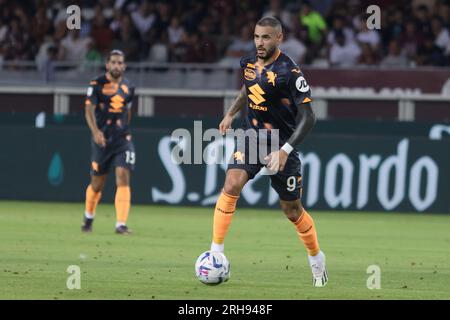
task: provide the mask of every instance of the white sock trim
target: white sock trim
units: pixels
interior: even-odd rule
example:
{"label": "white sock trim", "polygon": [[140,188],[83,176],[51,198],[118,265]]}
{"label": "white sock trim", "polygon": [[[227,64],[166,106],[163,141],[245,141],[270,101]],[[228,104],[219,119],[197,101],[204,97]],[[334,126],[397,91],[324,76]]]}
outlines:
{"label": "white sock trim", "polygon": [[319,253],[317,255],[313,256],[308,255],[308,259],[311,264],[320,263],[322,263],[325,259],[324,253],[321,251],[319,251]]}
{"label": "white sock trim", "polygon": [[213,242],[211,243],[211,247],[210,251],[221,252],[223,253],[224,251],[224,244],[217,244]]}
{"label": "white sock trim", "polygon": [[92,213],[88,213],[90,212],[85,211],[85,217],[88,219],[94,219],[94,216],[96,216]]}
{"label": "white sock trim", "polygon": [[126,223],[122,222],[116,222],[116,228],[117,228],[121,226],[126,226]]}

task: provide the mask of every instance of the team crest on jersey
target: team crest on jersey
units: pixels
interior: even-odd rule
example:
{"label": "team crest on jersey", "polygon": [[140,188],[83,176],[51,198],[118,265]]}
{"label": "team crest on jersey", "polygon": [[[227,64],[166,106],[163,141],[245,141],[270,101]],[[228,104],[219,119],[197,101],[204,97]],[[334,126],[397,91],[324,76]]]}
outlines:
{"label": "team crest on jersey", "polygon": [[278,75],[271,71],[269,71],[265,74],[267,75],[268,83],[273,85],[274,87],[275,85],[275,80],[277,76]]}
{"label": "team crest on jersey", "polygon": [[237,161],[244,162],[244,154],[242,152],[238,151],[233,154],[233,158]]}
{"label": "team crest on jersey", "polygon": [[244,71],[244,78],[249,81],[251,81],[255,79],[256,78],[256,74],[254,70],[247,68]]}
{"label": "team crest on jersey", "polygon": [[303,93],[305,93],[309,91],[309,86],[306,81],[306,80],[303,76],[299,76],[301,77],[298,77],[295,83],[297,90]]}

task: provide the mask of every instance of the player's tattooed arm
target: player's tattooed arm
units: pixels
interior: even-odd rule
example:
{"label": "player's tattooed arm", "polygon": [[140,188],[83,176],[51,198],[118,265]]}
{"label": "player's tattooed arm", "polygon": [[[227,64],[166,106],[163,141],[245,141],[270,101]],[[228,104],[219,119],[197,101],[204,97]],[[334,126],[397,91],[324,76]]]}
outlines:
{"label": "player's tattooed arm", "polygon": [[316,120],[315,115],[313,111],[309,102],[298,106],[297,113],[295,121],[296,123],[296,128],[291,136],[287,142],[290,146],[294,147],[299,145],[305,138],[309,133],[314,126]]}
{"label": "player's tattooed arm", "polygon": [[245,86],[242,86],[242,87],[237,97],[232,104],[219,126],[219,131],[220,129],[221,134],[225,134],[227,129],[231,128],[231,125],[234,117],[246,104],[247,99],[247,95]]}
{"label": "player's tattooed arm", "polygon": [[86,105],[85,110],[85,117],[88,125],[90,129],[95,143],[99,145],[104,147],[106,144],[106,140],[102,132],[98,129],[95,118],[95,105],[91,104],[90,105]]}
{"label": "player's tattooed arm", "polygon": [[233,117],[245,106],[247,99],[247,94],[245,86],[242,86],[242,87],[236,99],[235,99],[227,113],[227,115],[229,115]]}

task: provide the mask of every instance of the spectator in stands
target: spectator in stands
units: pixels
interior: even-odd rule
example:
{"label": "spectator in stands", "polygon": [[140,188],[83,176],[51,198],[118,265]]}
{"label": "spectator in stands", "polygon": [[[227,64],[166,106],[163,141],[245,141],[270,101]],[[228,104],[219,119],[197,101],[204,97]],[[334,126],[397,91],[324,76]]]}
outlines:
{"label": "spectator in stands", "polygon": [[180,19],[177,17],[172,17],[170,24],[170,25],[167,30],[168,32],[170,46],[171,45],[173,46],[179,43],[182,39],[185,32],[184,28],[180,23]]}
{"label": "spectator in stands", "polygon": [[377,55],[369,43],[363,43],[359,45],[361,49],[361,54],[358,59],[358,65],[363,66],[374,66],[378,63],[378,59]]}
{"label": "spectator in stands", "polygon": [[442,2],[437,4],[437,8],[436,12],[439,16],[443,24],[443,27],[447,29],[450,29],[450,3],[446,2]]}
{"label": "spectator in stands", "polygon": [[94,42],[89,42],[88,44],[88,48],[84,61],[84,66],[90,67],[98,65],[103,61],[103,56],[100,50],[96,47],[96,43]]}
{"label": "spectator in stands", "polygon": [[295,63],[299,64],[303,64],[304,60],[307,50],[306,46],[297,38],[293,32],[290,32],[287,28],[285,31],[285,38],[283,42],[280,46],[281,51],[282,51],[294,60]]}
{"label": "spectator in stands", "polygon": [[200,63],[204,62],[203,57],[203,52],[202,47],[200,43],[201,39],[201,36],[199,32],[194,32],[190,35],[185,57],[184,56],[183,62],[190,63]]}
{"label": "spectator in stands", "polygon": [[171,8],[168,3],[164,2],[160,2],[156,4],[157,10],[157,33],[167,32],[167,30],[169,27],[171,23]]}
{"label": "spectator in stands", "polygon": [[188,33],[184,32],[182,35],[181,39],[176,45],[172,47],[172,51],[170,53],[170,61],[175,62],[183,62],[186,58],[186,57],[190,42],[190,37]]}
{"label": "spectator in stands", "polygon": [[263,14],[263,18],[265,16],[270,16],[278,18],[286,28],[292,29],[292,25],[291,14],[288,10],[285,10],[282,6],[282,1],[280,0],[270,0],[269,9]]}
{"label": "spectator in stands", "polygon": [[132,20],[141,37],[141,38],[145,38],[146,35],[154,25],[156,23],[157,17],[154,11],[154,6],[146,0],[143,0],[138,10],[131,13]]}
{"label": "spectator in stands", "polygon": [[1,16],[0,17],[0,43],[1,43],[6,40],[6,36],[9,30],[8,25],[5,21],[4,22]]}
{"label": "spectator in stands", "polygon": [[103,55],[106,55],[112,48],[112,43],[114,39],[114,33],[106,23],[104,16],[103,16],[99,10],[93,20],[91,36],[95,44],[95,48]]}
{"label": "spectator in stands", "polygon": [[44,80],[47,82],[54,81],[55,79],[55,65],[54,65],[57,60],[58,50],[56,46],[52,45],[47,48],[47,57],[45,62],[44,63],[43,68]]}
{"label": "spectator in stands", "polygon": [[59,54],[59,60],[63,60],[66,61],[79,63],[83,61],[87,53],[89,48],[89,43],[93,40],[87,37],[83,38],[79,38],[80,31],[76,29],[68,31],[67,35],[61,42]]}
{"label": "spectator in stands", "polygon": [[435,43],[434,39],[433,34],[429,33],[424,35],[424,41],[418,48],[416,59],[416,64],[420,66],[441,65],[445,65],[445,59],[444,55],[442,51]]}
{"label": "spectator in stands", "polygon": [[36,13],[32,20],[31,26],[31,30],[34,42],[38,48],[43,43],[45,38],[47,34],[49,34],[51,26],[51,22],[47,19],[45,8],[46,7],[40,7]]}
{"label": "spectator in stands", "polygon": [[9,31],[6,35],[3,45],[4,45],[4,60],[29,60],[32,58],[33,54],[29,37],[29,33],[22,27],[20,18],[15,16],[10,20],[9,27]]}
{"label": "spectator in stands", "polygon": [[300,20],[302,24],[307,27],[309,40],[314,44],[319,44],[323,40],[327,27],[326,23],[322,16],[321,16],[319,12],[313,10],[309,1],[303,1],[301,7]]}
{"label": "spectator in stands", "polygon": [[222,59],[221,64],[227,66],[234,67],[239,66],[240,60],[242,57],[250,54],[256,52],[255,47],[253,39],[252,28],[248,25],[246,25],[242,28],[240,37],[234,40],[228,48],[226,54],[226,58]]}
{"label": "spectator in stands", "polygon": [[197,0],[193,0],[195,1],[192,1],[188,8],[190,9],[185,12],[184,12],[183,16],[183,20],[184,26],[187,32],[191,33],[197,30],[198,22],[203,20],[204,17],[208,14],[208,10],[207,5],[205,1]]}
{"label": "spectator in stands", "polygon": [[374,52],[376,52],[379,50],[380,42],[380,36],[377,30],[375,29],[372,30],[368,28],[367,23],[361,23],[360,25],[360,29],[356,36],[356,40],[361,44],[369,44]]}
{"label": "spectator in stands", "polygon": [[300,20],[301,24],[307,28],[308,32],[308,38],[306,44],[308,48],[308,54],[310,58],[308,56],[308,61],[310,61],[321,55],[321,50],[326,42],[326,37],[327,25],[325,21],[318,11],[314,11],[309,1],[306,0],[302,2],[300,16]]}
{"label": "spectator in stands", "polygon": [[327,37],[327,42],[328,46],[332,46],[336,43],[335,36],[336,32],[343,32],[346,38],[346,41],[354,41],[355,35],[353,29],[345,25],[345,21],[344,17],[338,15],[334,17],[333,21],[333,25],[332,29],[328,32]]}
{"label": "spectator in stands", "polygon": [[336,44],[332,45],[329,54],[329,61],[331,66],[348,67],[356,65],[359,57],[361,53],[361,50],[355,41],[347,41],[345,36],[342,31],[338,31],[335,35]]}
{"label": "spectator in stands", "polygon": [[406,56],[402,52],[400,44],[401,43],[397,40],[391,40],[389,47],[388,55],[380,62],[380,65],[384,67],[400,67],[400,68],[408,66],[409,62]]}
{"label": "spectator in stands", "polygon": [[434,44],[441,49],[444,53],[449,54],[450,54],[450,35],[448,29],[443,27],[443,23],[440,17],[438,16],[434,16],[431,21],[431,26],[432,32],[434,36]]}
{"label": "spectator in stands", "polygon": [[213,25],[211,19],[206,16],[200,24],[198,28],[200,35],[200,40],[199,44],[203,53],[203,58],[205,63],[210,63],[217,62],[218,59],[217,54],[217,48],[214,40],[212,35],[213,31]]}
{"label": "spectator in stands", "polygon": [[139,61],[139,47],[138,36],[136,36],[137,32],[131,22],[131,19],[129,15],[123,15],[120,22],[119,33],[117,34],[112,46],[115,49],[121,50],[125,55],[127,61]]}
{"label": "spectator in stands", "polygon": [[430,15],[428,7],[425,5],[420,5],[416,7],[415,7],[413,12],[414,14],[415,19],[416,17],[417,28],[419,31],[420,29],[423,34],[429,34],[431,31],[431,26],[430,21],[431,15]]}
{"label": "spectator in stands", "polygon": [[[294,35],[287,35],[286,45],[297,39],[308,49],[302,59],[305,64],[320,64],[324,60],[327,65],[332,45],[337,52],[343,49],[336,43],[335,33],[342,29],[346,39],[345,47],[353,47],[352,52],[357,53],[352,38],[358,39],[361,46],[360,64],[371,65],[374,58],[379,62],[389,55],[388,63],[395,56],[392,40],[398,40],[406,58],[421,65],[450,65],[450,2],[446,0],[384,0],[380,2],[382,17],[382,29],[377,31],[366,29],[366,16],[360,17],[370,1],[362,0],[317,0],[313,1],[273,0],[234,0],[230,1],[216,0],[205,1],[199,0],[184,1],[180,0],[54,0],[0,0],[0,44],[3,60],[30,60],[41,61],[47,54],[47,46],[50,42],[58,49],[60,58],[72,61],[74,56],[80,57],[80,51],[88,52],[87,38],[93,36],[89,59],[97,60],[97,50],[105,53],[112,45],[121,47],[131,61],[148,60],[152,45],[149,41],[150,32],[156,32],[155,37],[167,32],[169,61],[198,60],[196,52],[201,52],[204,56],[203,63],[220,61],[225,65],[237,67],[239,58],[253,50],[253,38],[251,32],[248,40],[244,41],[242,35],[249,25],[252,31],[256,20],[265,15],[276,15]],[[82,6],[81,31],[75,39],[66,27],[67,14],[66,9],[69,4],[78,4]],[[131,22],[132,27],[122,31],[124,21]],[[192,39],[198,39],[202,44],[193,45]],[[191,59],[184,56],[189,49]],[[326,20],[332,28],[328,33]],[[373,48],[369,51],[365,44],[369,44]],[[74,46],[78,51],[66,50]],[[429,35],[434,45],[427,41]]]}
{"label": "spectator in stands", "polygon": [[308,29],[309,40],[313,43],[317,44],[321,42],[323,38],[326,31],[327,26],[325,21],[319,12],[313,10],[309,1],[303,1],[301,8],[300,19],[301,23],[307,27]]}
{"label": "spectator in stands", "polygon": [[152,44],[150,48],[148,60],[151,62],[164,63],[168,62],[169,60],[168,41],[168,37],[166,32],[157,33],[156,31],[151,33],[151,37],[150,42]]}
{"label": "spectator in stands", "polygon": [[109,27],[115,34],[119,34],[121,30],[123,17],[125,15],[119,10],[115,10],[113,20],[109,23]]}
{"label": "spectator in stands", "polygon": [[417,53],[417,50],[420,44],[421,45],[423,41],[423,37],[421,32],[417,28],[417,24],[412,20],[408,20],[410,21],[406,22],[405,29],[400,38],[400,44],[403,49],[405,54],[408,59],[414,59]]}

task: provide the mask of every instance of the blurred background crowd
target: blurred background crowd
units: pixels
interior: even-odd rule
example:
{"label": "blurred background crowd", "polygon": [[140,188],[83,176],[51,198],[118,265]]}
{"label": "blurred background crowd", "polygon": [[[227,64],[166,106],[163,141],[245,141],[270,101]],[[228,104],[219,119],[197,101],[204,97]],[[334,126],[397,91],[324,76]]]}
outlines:
{"label": "blurred background crowd", "polygon": [[[129,61],[199,63],[218,63],[224,66],[237,67],[240,57],[252,53],[254,49],[252,34],[255,23],[264,15],[277,16],[284,25],[285,39],[281,49],[299,63],[325,67],[340,66],[349,67],[360,66],[412,67],[421,66],[450,66],[450,0],[397,0],[393,1],[337,0],[292,1],[286,0],[182,0],[161,1],[155,0],[81,0],[77,1],[25,0],[0,0],[0,67],[3,61],[35,61],[38,65],[50,61],[64,61],[76,63],[101,62],[107,52],[113,48],[124,50]],[[368,30],[366,22],[366,7],[376,3],[381,9],[381,30]],[[81,30],[68,30],[66,8],[73,3],[81,7]]]}

